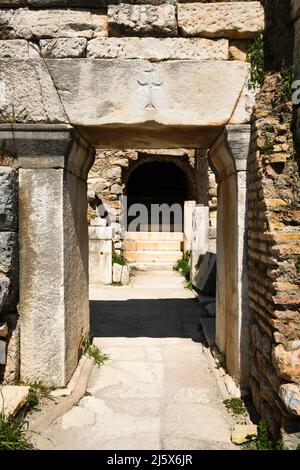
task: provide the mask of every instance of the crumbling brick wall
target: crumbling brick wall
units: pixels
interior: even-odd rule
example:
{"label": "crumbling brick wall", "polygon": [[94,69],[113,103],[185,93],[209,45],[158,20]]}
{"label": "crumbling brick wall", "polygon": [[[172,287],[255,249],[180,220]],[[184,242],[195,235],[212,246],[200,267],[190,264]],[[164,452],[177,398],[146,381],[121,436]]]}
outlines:
{"label": "crumbling brick wall", "polygon": [[300,318],[299,314],[300,300],[300,279],[299,266],[300,244],[300,184],[299,171],[294,150],[292,128],[292,102],[284,95],[281,75],[275,73],[267,76],[265,83],[257,96],[253,120],[252,150],[249,161],[249,190],[248,241],[249,291],[249,305],[253,320],[251,331],[251,370],[250,387],[254,403],[258,411],[266,420],[274,436],[279,436],[281,430],[288,432],[300,432],[300,409],[299,405],[300,395]]}

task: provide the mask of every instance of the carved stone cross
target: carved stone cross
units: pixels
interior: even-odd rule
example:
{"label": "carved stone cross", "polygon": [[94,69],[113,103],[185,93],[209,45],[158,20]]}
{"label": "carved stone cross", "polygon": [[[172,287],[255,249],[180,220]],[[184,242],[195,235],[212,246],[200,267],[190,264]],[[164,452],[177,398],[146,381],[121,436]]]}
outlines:
{"label": "carved stone cross", "polygon": [[155,79],[154,74],[154,70],[152,66],[151,68],[147,69],[143,72],[148,76],[147,79],[143,80],[138,80],[138,84],[142,86],[143,87],[149,87],[147,88],[148,94],[148,102],[145,107],[145,110],[149,110],[152,111],[156,109],[156,108],[153,102],[155,88],[162,86],[163,80],[159,80]]}

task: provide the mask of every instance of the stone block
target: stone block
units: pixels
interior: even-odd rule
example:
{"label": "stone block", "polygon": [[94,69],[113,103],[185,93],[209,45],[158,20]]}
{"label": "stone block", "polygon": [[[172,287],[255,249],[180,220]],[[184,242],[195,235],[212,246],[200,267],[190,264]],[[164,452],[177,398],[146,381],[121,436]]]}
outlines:
{"label": "stone block", "polygon": [[17,173],[14,169],[7,167],[0,167],[0,231],[7,230],[12,230],[16,228],[17,224]]}
{"label": "stone block", "polygon": [[112,240],[114,237],[115,232],[113,227],[109,226],[107,227],[89,227],[89,239],[92,240]]}
{"label": "stone block", "polygon": [[129,267],[128,265],[124,265],[122,268],[121,283],[124,285],[129,285],[130,279],[130,274]]}
{"label": "stone block", "polygon": [[231,40],[229,46],[229,60],[233,60],[246,61],[247,53],[247,51],[249,47],[249,41],[245,40]]}
{"label": "stone block", "polygon": [[200,265],[199,271],[195,274],[194,281],[196,287],[202,292],[208,295],[214,296],[216,291],[216,255],[211,253],[207,252],[204,257]]}
{"label": "stone block", "polygon": [[17,413],[25,404],[27,400],[29,394],[30,386],[20,386],[6,385],[0,387],[0,410],[4,409],[3,410],[5,417],[9,418],[17,414]]}
{"label": "stone block", "polygon": [[86,52],[87,38],[64,38],[48,39],[44,39],[40,40],[41,56],[45,58],[75,58],[84,57]]}
{"label": "stone block", "polygon": [[89,274],[90,284],[99,284],[110,285],[112,282],[112,240],[89,240]]}
{"label": "stone block", "polygon": [[284,384],[279,387],[279,395],[286,407],[289,412],[299,417],[300,415],[300,386],[295,384]]}
{"label": "stone block", "polygon": [[105,15],[98,15],[94,18],[90,11],[85,10],[65,9],[53,9],[49,10],[45,9],[32,10],[24,9],[4,12],[1,16],[2,23],[4,23],[6,27],[2,29],[0,39],[28,39],[55,38],[59,37],[66,38],[82,37],[87,38],[93,38],[95,29],[99,33],[102,24],[102,29],[106,35],[107,21]]}
{"label": "stone block", "polygon": [[5,305],[7,298],[9,294],[10,279],[5,276],[2,274],[0,274],[0,312],[2,311]]}
{"label": "stone block", "polygon": [[0,122],[5,123],[10,122],[17,118],[17,122],[30,123],[65,123],[67,120],[63,108],[45,64],[41,59],[29,59],[25,60],[7,59],[0,59],[0,73],[3,93],[2,100],[2,109],[0,117]]}
{"label": "stone block", "polygon": [[107,223],[106,219],[98,217],[95,218],[90,220],[90,223],[91,227],[106,227]]}
{"label": "stone block", "polygon": [[282,344],[279,344],[273,347],[272,356],[272,362],[278,373],[281,378],[300,384],[300,349],[289,351],[285,350]]}
{"label": "stone block", "polygon": [[122,276],[122,272],[123,266],[117,263],[113,263],[113,283],[117,283],[121,282]]}
{"label": "stone block", "polygon": [[231,440],[233,444],[240,445],[250,441],[257,436],[257,426],[253,424],[243,425],[237,425],[239,424],[235,425],[233,431],[231,435]]}
{"label": "stone block", "polygon": [[214,40],[199,38],[185,39],[187,38],[166,38],[162,39],[149,37],[145,38],[133,37],[125,38],[98,38],[88,41],[87,50],[87,57],[105,59],[143,59],[155,61],[172,60],[228,60],[228,40],[222,39],[218,40]]}
{"label": "stone block", "polygon": [[194,280],[197,270],[198,265],[201,258],[208,250],[209,230],[209,208],[206,206],[198,205],[194,208],[193,215],[192,240],[191,247],[191,276],[194,282]]}
{"label": "stone block", "polygon": [[108,9],[108,20],[109,36],[158,36],[160,37],[177,36],[177,24],[175,10],[174,6],[166,4],[160,6],[142,5],[134,5],[123,4],[119,5],[111,5]]}
{"label": "stone block", "polygon": [[244,2],[238,2],[213,4],[207,3],[191,3],[178,5],[178,23],[180,33],[184,36],[196,36],[212,38],[219,37],[235,39],[247,39],[254,38],[258,31],[264,28],[264,11],[262,6],[259,1]]}
{"label": "stone block", "polygon": [[39,48],[34,44],[22,39],[17,39],[15,40],[0,40],[0,58],[4,58],[21,59],[39,57]]}
{"label": "stone block", "polygon": [[14,267],[15,269],[17,262],[17,255],[16,251],[17,247],[17,232],[0,232],[0,272],[7,274],[11,272]]}
{"label": "stone block", "polygon": [[[117,146],[119,140],[126,135],[126,142],[136,148],[144,147],[147,137],[151,131],[151,145],[162,149],[167,143],[172,146],[169,139],[176,140],[176,147],[183,142],[182,126],[196,131],[195,137],[187,132],[188,143],[185,139],[184,144],[207,147],[224,124],[229,121],[238,102],[249,72],[249,64],[236,61],[166,61],[155,63],[141,60],[47,59],[47,66],[68,116],[70,123],[80,127],[80,132],[95,146]],[[245,116],[239,115],[242,120],[247,119],[248,113],[245,108]],[[206,132],[201,132],[197,127],[204,127]],[[151,123],[145,127],[142,123]],[[104,173],[103,178],[109,178]]]}
{"label": "stone block", "polygon": [[[0,340],[0,365],[5,365],[6,363],[6,341]],[[1,396],[0,394],[0,398],[1,400]]]}

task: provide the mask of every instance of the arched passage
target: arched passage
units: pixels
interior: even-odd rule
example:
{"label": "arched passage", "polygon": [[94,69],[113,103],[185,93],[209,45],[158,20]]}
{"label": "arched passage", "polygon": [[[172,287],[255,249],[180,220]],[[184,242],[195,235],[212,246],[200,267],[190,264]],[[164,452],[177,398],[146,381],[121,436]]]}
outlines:
{"label": "arched passage", "polygon": [[[188,196],[188,188],[189,184],[186,174],[177,166],[171,162],[152,161],[139,166],[132,171],[129,177],[126,190],[127,198],[128,222],[128,230],[131,231],[136,227],[137,231],[158,232],[167,231],[165,232],[183,231],[184,203]],[[145,223],[141,223],[136,226],[134,222],[135,214],[135,205],[142,205],[145,209]],[[170,215],[163,212],[165,209],[166,213],[170,207]],[[157,212],[158,206],[163,210]]]}

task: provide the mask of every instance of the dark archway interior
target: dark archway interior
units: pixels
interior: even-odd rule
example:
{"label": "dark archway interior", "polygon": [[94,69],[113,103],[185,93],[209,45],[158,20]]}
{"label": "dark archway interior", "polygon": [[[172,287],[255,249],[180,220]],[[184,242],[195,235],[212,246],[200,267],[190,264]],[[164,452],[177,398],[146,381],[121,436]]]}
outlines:
{"label": "dark archway interior", "polygon": [[[147,208],[148,214],[148,223],[138,226],[137,230],[142,231],[182,231],[183,217],[182,218],[180,226],[174,218],[174,215],[171,211],[171,221],[169,230],[163,222],[162,214],[160,215],[159,224],[155,224],[151,215],[151,210],[154,204],[166,204],[170,207],[174,204],[180,204],[183,215],[184,202],[188,197],[188,183],[186,175],[179,167],[172,163],[168,162],[150,162],[139,166],[132,173],[129,178],[127,185],[127,197],[128,211],[133,204],[142,204]],[[130,223],[135,217],[128,215],[128,223]]]}

